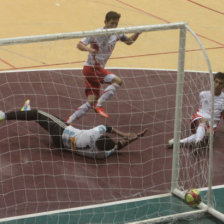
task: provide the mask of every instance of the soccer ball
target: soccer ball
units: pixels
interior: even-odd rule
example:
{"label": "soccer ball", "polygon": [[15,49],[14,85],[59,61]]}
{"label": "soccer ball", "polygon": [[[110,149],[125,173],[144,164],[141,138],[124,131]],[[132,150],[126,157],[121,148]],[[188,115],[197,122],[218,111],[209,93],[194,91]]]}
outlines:
{"label": "soccer ball", "polygon": [[186,192],[185,196],[185,200],[187,204],[193,207],[195,207],[199,205],[201,203],[202,199],[200,191],[197,189],[190,189],[190,190]]}

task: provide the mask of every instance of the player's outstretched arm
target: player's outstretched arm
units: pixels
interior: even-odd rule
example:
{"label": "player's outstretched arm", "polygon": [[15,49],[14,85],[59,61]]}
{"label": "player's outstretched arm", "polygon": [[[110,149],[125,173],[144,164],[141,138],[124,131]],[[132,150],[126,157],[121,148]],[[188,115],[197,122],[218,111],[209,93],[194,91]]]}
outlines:
{"label": "player's outstretched arm", "polygon": [[138,133],[127,133],[122,137],[124,138],[120,140],[117,144],[116,150],[120,150],[132,142],[136,140],[141,137],[143,137],[148,130],[147,128],[142,131]]}
{"label": "player's outstretched arm", "polygon": [[138,133],[129,132],[125,132],[121,131],[114,127],[113,126],[110,133],[113,133],[117,135],[126,139],[134,139],[142,136],[146,133],[148,129],[144,129],[144,130]]}
{"label": "player's outstretched arm", "polygon": [[112,133],[121,137],[127,137],[125,138],[132,137],[136,137],[137,134],[135,133],[125,132],[121,131],[114,127],[112,127],[111,132]]}

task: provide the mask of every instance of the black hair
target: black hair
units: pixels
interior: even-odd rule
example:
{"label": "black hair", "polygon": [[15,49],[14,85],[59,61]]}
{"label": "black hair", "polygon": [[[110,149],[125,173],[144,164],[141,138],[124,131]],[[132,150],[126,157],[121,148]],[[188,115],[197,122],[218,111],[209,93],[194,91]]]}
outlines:
{"label": "black hair", "polygon": [[120,19],[121,14],[118,13],[113,11],[109,11],[106,15],[105,17],[105,21],[107,21],[107,22],[111,20],[112,19]]}
{"label": "black hair", "polygon": [[109,136],[104,135],[102,136],[101,137],[97,139],[95,144],[98,149],[98,150],[103,151],[107,151],[112,149],[116,146],[115,145],[114,139],[113,141]]}
{"label": "black hair", "polygon": [[220,72],[219,72],[214,75],[214,79],[216,79],[216,78],[224,81],[224,73]]}

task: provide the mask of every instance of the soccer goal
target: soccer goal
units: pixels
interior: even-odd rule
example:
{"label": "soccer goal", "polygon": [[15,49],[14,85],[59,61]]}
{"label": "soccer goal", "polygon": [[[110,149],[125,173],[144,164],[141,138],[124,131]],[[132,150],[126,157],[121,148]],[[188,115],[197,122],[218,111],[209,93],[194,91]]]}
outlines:
{"label": "soccer goal", "polygon": [[[118,35],[123,34],[141,33],[138,40],[131,46],[118,42],[106,68],[121,78],[123,83],[114,96],[103,106],[109,115],[108,120],[101,117],[92,110],[71,125],[77,128],[89,129],[100,124],[107,124],[128,132],[136,132],[148,128],[147,134],[120,151],[103,160],[95,160],[79,156],[69,151],[58,150],[52,146],[50,136],[34,122],[4,121],[0,123],[0,223],[92,223],[155,223],[179,220],[179,219],[196,220],[209,214],[224,222],[224,215],[216,210],[216,199],[212,196],[213,176],[213,133],[209,137],[209,145],[199,152],[190,147],[180,146],[180,139],[190,135],[190,119],[198,108],[200,92],[204,90],[214,91],[212,69],[205,49],[197,36],[186,23],[172,23],[166,24],[66,33],[0,39],[2,66],[0,74],[0,110],[5,112],[20,110],[25,100],[30,99],[31,107],[50,113],[64,120],[86,101],[84,77],[82,73],[82,67],[87,57],[87,52],[78,51],[75,46],[83,37]],[[203,195],[201,204],[197,207],[191,207],[184,202],[185,191],[193,188],[200,189]],[[168,149],[167,145],[170,138],[174,138],[174,149]],[[101,89],[106,89],[104,83]],[[113,137],[118,142],[119,137]]]}

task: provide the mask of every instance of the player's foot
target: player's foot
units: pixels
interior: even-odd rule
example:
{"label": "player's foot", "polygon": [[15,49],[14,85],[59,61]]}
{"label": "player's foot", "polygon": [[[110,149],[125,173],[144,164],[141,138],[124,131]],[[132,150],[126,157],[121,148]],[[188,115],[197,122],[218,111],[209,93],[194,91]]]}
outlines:
{"label": "player's foot", "polygon": [[21,111],[27,111],[31,110],[30,102],[29,98],[28,100],[26,100],[22,108],[21,107]]}
{"label": "player's foot", "polygon": [[170,139],[168,142],[167,148],[170,149],[174,148],[173,147],[174,141],[174,139]]}
{"label": "player's foot", "polygon": [[105,112],[103,107],[102,106],[98,107],[95,105],[94,108],[95,112],[106,118],[108,118],[109,117],[107,113]]}
{"label": "player's foot", "polygon": [[2,111],[0,111],[0,122],[4,120],[5,118],[5,113]]}

